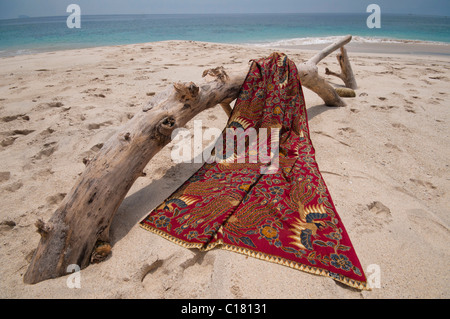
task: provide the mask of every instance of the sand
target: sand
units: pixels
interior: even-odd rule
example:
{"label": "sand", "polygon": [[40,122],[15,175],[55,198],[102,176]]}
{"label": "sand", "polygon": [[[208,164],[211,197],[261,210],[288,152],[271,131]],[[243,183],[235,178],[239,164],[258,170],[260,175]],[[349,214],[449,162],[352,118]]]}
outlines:
{"label": "sand", "polygon": [[[146,176],[138,179],[117,212],[111,227],[113,254],[104,262],[91,265],[80,272],[80,289],[67,286],[67,276],[25,286],[22,279],[39,239],[34,224],[38,218],[48,220],[84,169],[83,158],[94,155],[109,137],[147,103],[151,96],[177,81],[199,81],[204,69],[222,65],[227,69],[247,69],[249,59],[269,55],[273,49],[182,41],[161,42],[34,54],[0,59],[0,298],[450,298],[449,246],[450,202],[450,111],[449,107],[450,55],[429,54],[420,48],[422,54],[389,54],[348,51],[358,84],[355,98],[346,98],[347,107],[327,108],[316,94],[304,88],[312,140],[320,169],[369,280],[380,286],[369,291],[354,290],[332,280],[242,255],[218,249],[203,253],[183,248],[139,227],[137,223],[201,166],[197,163],[174,164],[170,156],[171,144],[153,158],[145,170]],[[224,128],[227,118],[221,106],[198,114],[195,120],[202,120],[205,127]],[[315,52],[313,48],[306,51],[299,49],[282,49],[296,63],[307,60]],[[338,72],[338,65],[333,53],[319,64],[320,74],[326,67]],[[343,86],[338,78],[325,76],[334,86]]]}

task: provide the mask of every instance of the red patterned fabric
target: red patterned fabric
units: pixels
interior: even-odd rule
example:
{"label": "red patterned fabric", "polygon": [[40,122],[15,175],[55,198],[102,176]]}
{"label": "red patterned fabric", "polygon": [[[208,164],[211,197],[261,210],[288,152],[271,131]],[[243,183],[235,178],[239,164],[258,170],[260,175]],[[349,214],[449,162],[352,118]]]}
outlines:
{"label": "red patterned fabric", "polygon": [[[302,89],[297,69],[294,63],[281,53],[274,53],[269,57],[253,61],[223,134],[239,130],[247,132],[251,129],[257,133],[259,146],[267,146],[266,159],[255,162],[251,155],[260,155],[261,150],[249,136],[237,135],[236,139],[217,144],[213,156],[177,190],[141,222],[141,226],[185,247],[206,250],[219,247],[312,273],[330,277],[357,289],[367,289],[366,278],[348,235],[334,205],[315,159],[315,152],[311,141]],[[239,141],[246,140],[247,147],[243,152],[236,149]],[[279,148],[273,149],[274,141],[279,142]],[[273,161],[268,162],[270,155]]]}

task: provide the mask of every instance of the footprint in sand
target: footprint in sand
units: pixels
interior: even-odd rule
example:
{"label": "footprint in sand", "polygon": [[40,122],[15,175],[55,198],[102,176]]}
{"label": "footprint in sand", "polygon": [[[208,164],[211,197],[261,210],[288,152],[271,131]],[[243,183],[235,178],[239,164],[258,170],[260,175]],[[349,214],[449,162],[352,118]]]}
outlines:
{"label": "footprint in sand", "polygon": [[387,224],[392,221],[392,214],[390,209],[382,203],[379,201],[375,201],[367,205],[367,207],[376,220],[380,225]]}
{"label": "footprint in sand", "polygon": [[402,152],[402,150],[398,147],[395,145],[390,143],[386,143],[385,146],[390,149],[393,150],[400,152]]}
{"label": "footprint in sand", "polygon": [[356,130],[350,127],[345,127],[343,128],[339,128],[338,131],[337,135],[341,136],[347,139],[351,137],[352,136],[358,136],[358,133],[357,135]]}
{"label": "footprint in sand", "polygon": [[7,137],[1,141],[0,144],[1,146],[6,147],[12,145],[19,136],[25,136],[30,134],[34,132],[34,130],[20,129],[16,129],[18,130],[14,130],[1,133],[0,135],[3,135]]}
{"label": "footprint in sand", "polygon": [[[384,105],[384,103],[382,104],[374,104],[370,105],[370,107],[378,111],[387,111],[396,108],[396,106],[394,105]],[[378,99],[383,102],[388,101],[388,98],[384,97],[385,96],[382,96],[378,97]]]}
{"label": "footprint in sand", "polygon": [[2,183],[9,180],[11,176],[11,173],[8,171],[3,171],[5,172],[0,172],[0,183]]}
{"label": "footprint in sand", "polygon": [[55,130],[49,127],[49,128],[46,129],[40,133],[40,135],[45,137],[50,135],[55,132]]}
{"label": "footprint in sand", "polygon": [[12,135],[28,135],[34,132],[36,130],[20,129],[15,129],[17,130],[10,131],[9,134]]}
{"label": "footprint in sand", "polygon": [[[50,176],[54,174],[54,170],[53,172],[50,168],[45,168],[47,169],[43,169],[33,174],[32,179],[35,180],[39,180],[46,179]],[[24,168],[25,170],[25,167]]]}
{"label": "footprint in sand", "polygon": [[196,296],[201,296],[202,291],[207,289],[210,283],[212,270],[214,265],[215,256],[204,252],[195,252],[192,257],[172,255],[165,259],[159,259],[152,263],[144,265],[141,269],[140,274],[142,284],[146,291],[153,293],[157,296],[168,294],[172,291],[176,291],[188,286],[185,277],[189,278],[189,273],[205,274],[196,278]]}
{"label": "footprint in sand", "polygon": [[1,147],[2,146],[3,147],[7,147],[13,144],[17,138],[18,137],[9,137],[4,139],[0,142]]}
{"label": "footprint in sand", "polygon": [[[108,89],[104,89],[90,88],[92,89],[87,89],[82,91],[81,93],[85,93],[89,94],[89,96],[104,98],[106,98],[105,92],[106,93],[111,92],[111,89],[107,88]],[[102,91],[99,93],[92,93],[94,92],[98,91],[96,90]]]}
{"label": "footprint in sand", "polygon": [[357,214],[355,217],[355,228],[361,233],[371,233],[380,230],[392,222],[393,219],[391,211],[389,208],[379,201],[374,201],[369,204],[365,206],[361,205],[358,205]]}
{"label": "footprint in sand", "polygon": [[396,106],[392,105],[371,105],[369,106],[378,111],[387,111],[391,109],[396,108]]}
{"label": "footprint in sand", "polygon": [[16,120],[22,120],[29,121],[30,119],[30,117],[28,115],[24,114],[19,114],[15,115],[7,116],[0,118],[0,121],[5,122],[10,122]]}
{"label": "footprint in sand", "polygon": [[5,186],[4,189],[5,190],[11,192],[15,192],[21,188],[22,188],[23,184],[21,181],[17,181]]}
{"label": "footprint in sand", "polygon": [[48,205],[56,205],[58,204],[65,198],[66,194],[67,193],[60,193],[53,195],[46,198],[46,201]]}
{"label": "footprint in sand", "polygon": [[442,99],[436,98],[432,98],[428,100],[428,104],[435,105],[437,105],[441,103],[439,102],[443,100]]}
{"label": "footprint in sand", "polygon": [[94,82],[104,82],[104,80],[102,79],[100,79],[97,77],[92,79],[89,81]]}
{"label": "footprint in sand", "polygon": [[21,87],[13,86],[15,87],[11,87],[10,90],[14,90],[13,89],[15,90],[14,93],[15,94],[21,93],[23,91],[29,88],[27,87]]}
{"label": "footprint in sand", "polygon": [[412,106],[410,105],[405,105],[404,108],[406,112],[413,113],[415,114],[416,112]]}
{"label": "footprint in sand", "polygon": [[62,102],[58,101],[54,101],[52,102],[46,103],[48,107],[57,108],[64,106],[64,104]]}
{"label": "footprint in sand", "polygon": [[103,126],[108,126],[114,123],[111,122],[113,121],[104,121],[106,122],[98,123],[92,123],[88,124],[88,129],[90,130],[94,130],[98,129]]}
{"label": "footprint in sand", "polygon": [[410,181],[414,183],[416,185],[424,187],[435,190],[437,187],[432,184],[432,183],[424,181],[417,179],[412,179],[411,177]]}
{"label": "footprint in sand", "polygon": [[405,132],[410,133],[410,130],[404,125],[400,123],[392,123],[392,125],[391,123],[392,127],[399,129],[400,129]]}
{"label": "footprint in sand", "polygon": [[230,291],[236,298],[241,299],[243,296],[242,292],[239,286],[239,282],[237,282],[231,286]]}
{"label": "footprint in sand", "polygon": [[10,220],[6,219],[8,220],[2,220],[4,221],[0,222],[0,233],[11,230],[16,226],[16,222],[12,221],[14,220]]}
{"label": "footprint in sand", "polygon": [[354,133],[357,131],[350,127],[346,127],[344,128],[339,128],[339,130],[347,133]]}
{"label": "footprint in sand", "polygon": [[137,76],[139,77],[135,77],[134,80],[140,81],[144,80],[148,80],[151,79],[147,76]]}
{"label": "footprint in sand", "polygon": [[37,154],[32,157],[35,159],[41,159],[44,157],[48,157],[52,155],[57,149],[57,143],[55,142],[51,142],[43,145],[43,147]]}
{"label": "footprint in sand", "polygon": [[392,92],[389,94],[395,97],[403,98],[405,96],[403,94],[396,92]]}

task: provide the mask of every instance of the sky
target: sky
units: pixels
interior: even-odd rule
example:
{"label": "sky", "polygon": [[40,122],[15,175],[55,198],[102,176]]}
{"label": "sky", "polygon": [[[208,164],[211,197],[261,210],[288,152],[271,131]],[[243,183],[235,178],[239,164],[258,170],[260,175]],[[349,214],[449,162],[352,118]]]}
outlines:
{"label": "sky", "polygon": [[187,13],[309,13],[365,13],[368,5],[372,3],[379,5],[382,13],[414,14],[437,15],[450,16],[450,0],[313,0],[189,0],[0,0],[0,19],[16,18],[20,15],[26,15],[31,17],[52,16],[65,16],[67,6],[72,3],[80,5],[81,14],[91,15],[104,14],[164,14]]}

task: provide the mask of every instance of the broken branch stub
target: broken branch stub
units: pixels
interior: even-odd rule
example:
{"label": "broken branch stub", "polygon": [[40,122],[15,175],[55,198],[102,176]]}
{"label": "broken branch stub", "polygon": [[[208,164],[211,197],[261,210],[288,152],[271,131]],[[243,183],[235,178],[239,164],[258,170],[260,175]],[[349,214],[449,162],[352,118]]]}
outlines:
{"label": "broken branch stub", "polygon": [[341,69],[341,73],[337,73],[333,72],[327,68],[325,69],[325,73],[328,75],[332,75],[337,77],[341,79],[344,83],[347,88],[350,88],[354,90],[357,89],[357,85],[347,53],[347,51],[343,45],[340,49],[340,53],[337,54],[336,57],[339,63]]}
{"label": "broken branch stub", "polygon": [[336,92],[334,88],[323,78],[318,73],[318,69],[317,65],[320,61],[333,52],[351,41],[352,36],[348,35],[323,49],[307,61],[298,66],[300,78],[302,82],[302,85],[313,91],[321,97],[327,106],[345,106],[346,104]]}

